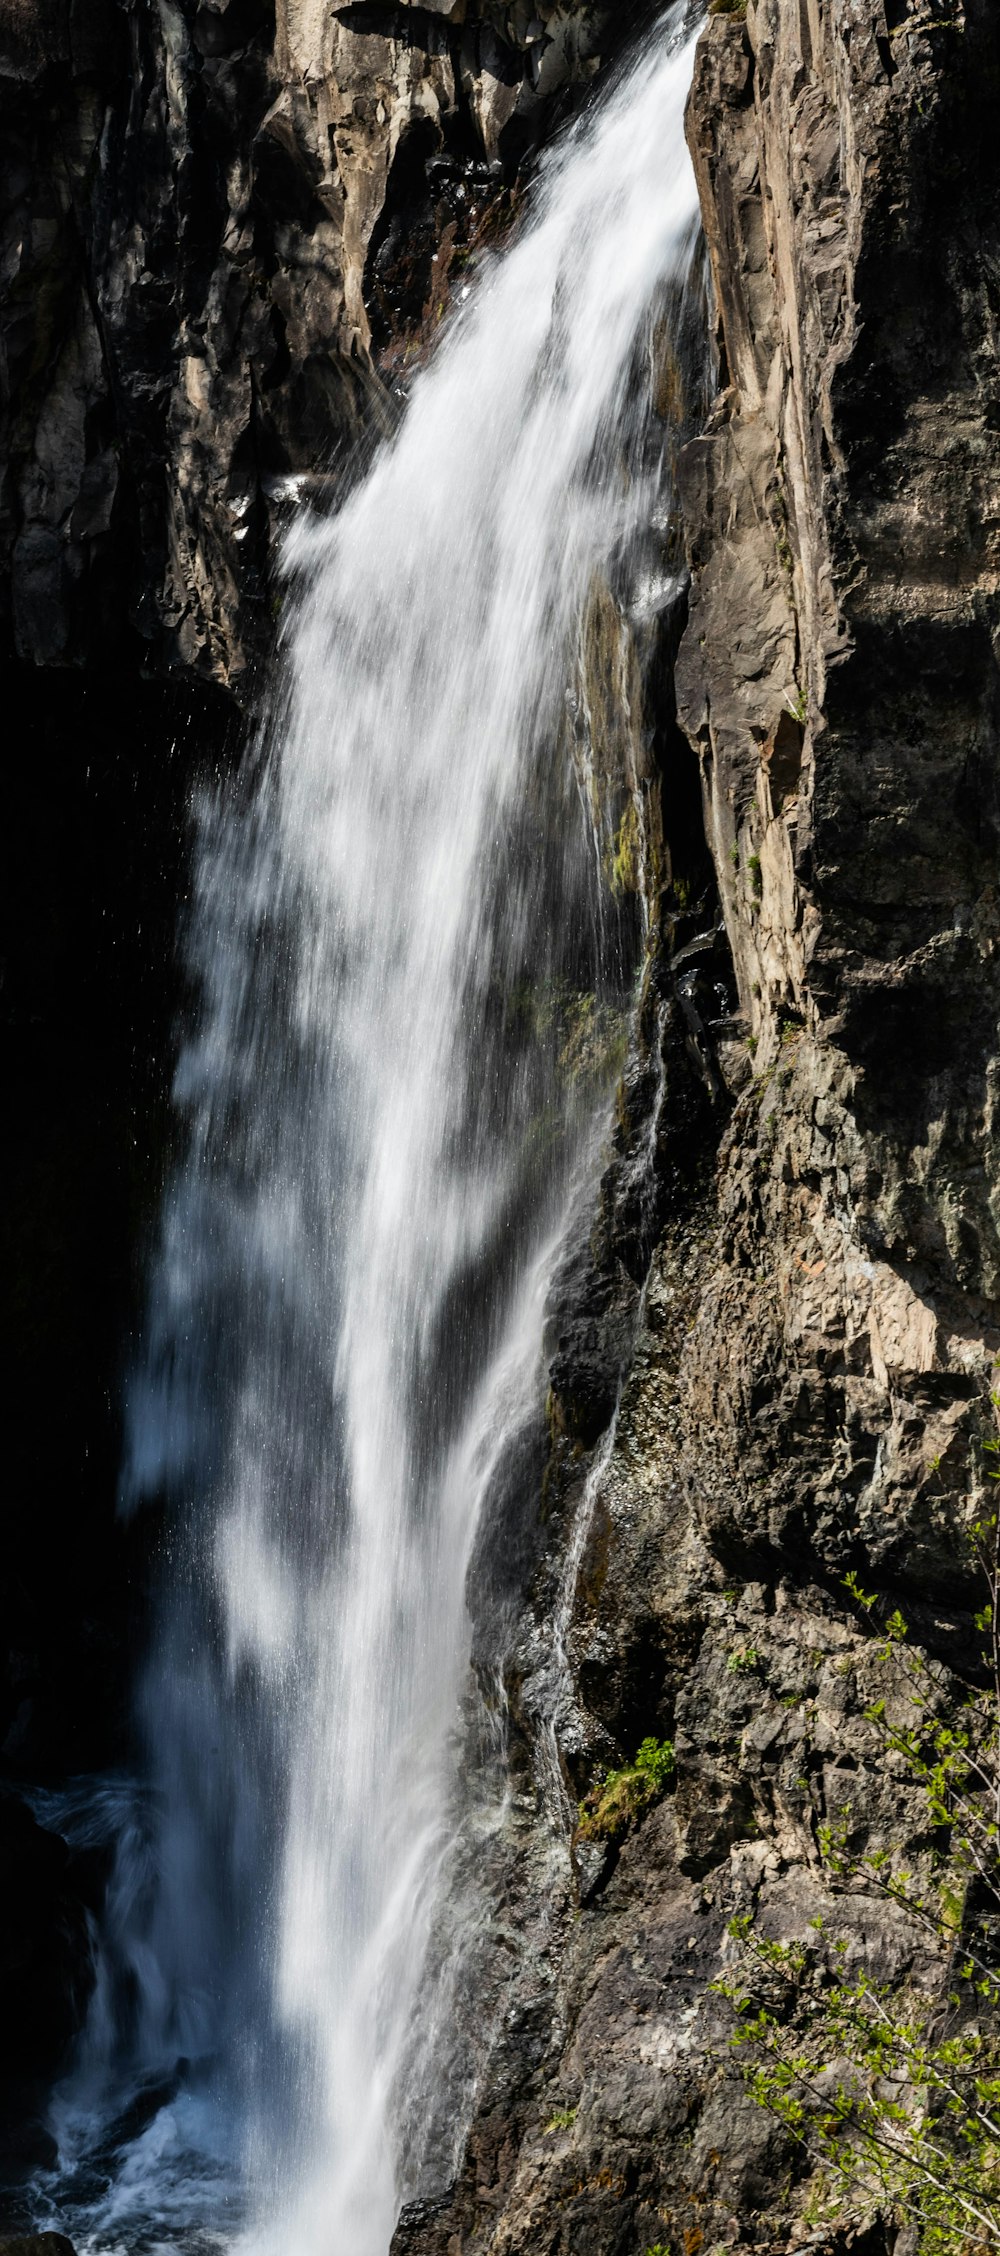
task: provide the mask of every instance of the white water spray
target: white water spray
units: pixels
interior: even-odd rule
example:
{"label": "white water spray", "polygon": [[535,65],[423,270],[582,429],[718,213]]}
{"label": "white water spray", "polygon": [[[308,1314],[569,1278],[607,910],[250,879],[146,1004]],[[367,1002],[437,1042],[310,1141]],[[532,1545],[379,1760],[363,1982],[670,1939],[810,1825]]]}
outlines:
{"label": "white water spray", "polygon": [[[591,585],[655,519],[667,476],[640,374],[656,315],[690,255],[696,200],[681,127],[691,57],[667,19],[632,70],[547,160],[531,223],[481,282],[415,389],[400,432],[332,521],[303,518],[291,537],[285,683],[249,786],[201,804],[190,956],[202,990],[201,1028],[181,1057],[177,1096],[189,1123],[189,1155],[167,1207],[152,1296],[147,1360],[130,1402],[129,1495],[166,1491],[173,1500],[169,1598],[144,1697],[157,1807],[149,1859],[108,1937],[99,2011],[64,2118],[67,2141],[117,2051],[121,2076],[169,2077],[184,2057],[184,2096],[154,2114],[89,2235],[97,2246],[121,2236],[130,2183],[163,2172],[199,2105],[237,2126],[253,2237],[299,2256],[386,2256],[398,2204],[400,2085],[452,1819],[452,1785],[470,1653],[465,1583],[478,1518],[507,1449],[540,1404],[542,1310],[562,1217],[607,1110],[614,1042],[632,968],[615,910],[597,902],[598,872],[566,739],[565,702],[572,644]],[[175,2227],[153,2185],[159,2237]]]}

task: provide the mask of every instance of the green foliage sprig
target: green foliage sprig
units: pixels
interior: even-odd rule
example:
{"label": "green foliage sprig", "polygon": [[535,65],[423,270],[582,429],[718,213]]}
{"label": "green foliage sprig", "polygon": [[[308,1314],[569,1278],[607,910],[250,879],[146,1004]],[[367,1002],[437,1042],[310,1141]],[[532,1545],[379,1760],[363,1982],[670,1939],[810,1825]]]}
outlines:
{"label": "green foliage sprig", "polygon": [[578,1838],[612,1843],[620,1839],[664,1793],[675,1772],[675,1752],[671,1742],[648,1737],[641,1743],[632,1764],[610,1771],[593,1788],[580,1806]]}
{"label": "green foliage sprig", "polygon": [[577,2106],[557,2108],[545,2125],[543,2135],[547,2137],[562,2130],[570,2128],[575,2124],[578,2112]]}
{"label": "green foliage sprig", "polygon": [[[839,2213],[874,2207],[921,2227],[921,2248],[937,2256],[966,2256],[1000,2245],[1000,2047],[975,2025],[950,2035],[940,2033],[935,2002],[916,2000],[903,2012],[896,1992],[861,1973],[838,1981],[826,1952],[764,1939],[748,1917],[730,1929],[744,1955],[744,1981],[719,1985],[738,2007],[737,2046],[749,2050],[743,2076],[748,2090],[822,2165]],[[846,1955],[848,1943],[841,1937],[831,1946],[834,1965]],[[747,1959],[758,1977],[746,1987]]]}
{"label": "green foliage sprig", "polygon": [[729,1673],[757,1673],[761,1667],[761,1656],[758,1648],[752,1644],[733,1649],[727,1656],[726,1666]]}

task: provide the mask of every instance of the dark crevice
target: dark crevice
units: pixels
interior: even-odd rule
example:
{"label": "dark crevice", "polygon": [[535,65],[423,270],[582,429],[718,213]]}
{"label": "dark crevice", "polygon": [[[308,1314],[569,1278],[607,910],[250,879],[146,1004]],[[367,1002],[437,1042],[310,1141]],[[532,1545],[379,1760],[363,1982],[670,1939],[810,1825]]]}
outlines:
{"label": "dark crevice", "polygon": [[3,675],[10,742],[31,747],[31,758],[10,763],[5,831],[2,1033],[11,1099],[2,1117],[8,1201],[3,1318],[10,1512],[0,1691],[0,1767],[37,1776],[114,1760],[124,1751],[127,1652],[142,1629],[132,1541],[115,1518],[121,1368],[138,1319],[143,1261],[170,1158],[173,1024],[182,999],[173,935],[186,884],[188,798],[196,770],[230,756],[233,710],[221,693],[21,668]]}

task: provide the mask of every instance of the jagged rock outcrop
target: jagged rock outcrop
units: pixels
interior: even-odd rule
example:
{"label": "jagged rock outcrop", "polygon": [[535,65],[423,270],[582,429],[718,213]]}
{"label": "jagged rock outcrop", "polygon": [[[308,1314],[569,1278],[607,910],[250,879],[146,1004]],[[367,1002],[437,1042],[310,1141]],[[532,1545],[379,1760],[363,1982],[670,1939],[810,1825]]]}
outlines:
{"label": "jagged rock outcrop", "polygon": [[364,432],[392,421],[392,403],[372,364],[372,331],[400,346],[439,316],[449,270],[471,250],[524,153],[627,31],[636,11],[591,0],[394,0],[325,7],[258,0],[8,0],[0,14],[0,238],[0,332],[7,394],[0,431],[0,646],[35,665],[93,664],[183,670],[238,688],[267,645],[278,600],[270,569],[288,480],[334,481]]}
{"label": "jagged rock outcrop", "polygon": [[[721,1515],[733,1545],[761,1553],[760,1508],[739,1502],[768,1468],[768,1542],[802,1541],[833,1572],[856,1546],[917,1589],[948,1574],[952,1497],[997,1347],[997,1155],[992,1093],[1000,1002],[996,954],[998,494],[995,292],[1000,252],[988,118],[1000,66],[995,26],[984,8],[822,8],[794,27],[783,10],[759,4],[743,35],[717,18],[702,47],[691,132],[709,226],[729,387],[711,429],[687,453],[687,511],[695,572],[691,623],[677,679],[682,715],[701,756],[707,813],[754,1059],[755,1083],[727,1169],[728,1254],[712,1285],[711,1339],[699,1382],[727,1476]],[[764,1179],[751,1184],[743,1145],[752,1112],[773,1144]]]}
{"label": "jagged rock outcrop", "polygon": [[[998,491],[1000,240],[993,134],[1000,79],[1000,22],[988,0],[755,0],[713,12],[699,47],[689,121],[719,311],[721,394],[680,468],[693,586],[676,672],[679,715],[699,762],[705,822],[733,960],[742,1033],[717,1052],[734,1103],[717,1105],[715,1182],[674,1180],[612,1446],[577,1468],[578,1531],[561,1629],[575,1697],[560,1719],[570,1798],[583,1792],[595,1757],[627,1763],[645,1733],[673,1736],[677,1787],[614,1848],[576,1853],[576,1890],[551,1909],[542,1962],[514,1971],[460,2179],[447,2195],[403,2215],[398,2256],[799,2247],[888,2249],[894,2234],[876,2215],[811,2230],[804,2218],[806,2162],[744,2094],[728,2049],[728,2009],[710,1985],[726,1961],[728,1919],[751,1907],[771,1936],[802,1940],[825,1914],[876,1979],[940,1986],[945,1971],[882,1897],[860,1893],[834,1903],[816,1843],[822,1818],[850,1809],[857,1842],[921,1845],[925,1817],[865,1712],[901,1685],[842,1586],[847,1569],[903,1606],[915,1637],[958,1676],[974,1654],[966,1525],[982,1493],[998,1332],[994,1086],[997,1071]],[[532,1721],[515,1667],[510,1684],[518,1778],[529,1770]],[[521,1809],[510,1843],[510,1873],[530,1868],[542,1822]],[[543,1567],[532,1604],[551,1622]],[[664,1110],[685,1079],[674,1054]]]}

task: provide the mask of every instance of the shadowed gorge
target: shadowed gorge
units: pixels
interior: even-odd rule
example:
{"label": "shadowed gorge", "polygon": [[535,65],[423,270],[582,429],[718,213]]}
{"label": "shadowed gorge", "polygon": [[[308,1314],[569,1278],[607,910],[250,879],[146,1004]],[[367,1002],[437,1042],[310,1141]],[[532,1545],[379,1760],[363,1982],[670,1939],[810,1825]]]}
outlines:
{"label": "shadowed gorge", "polygon": [[[847,1975],[872,1984],[894,2029],[928,2026],[992,2070],[997,2038],[996,1849],[956,1889],[954,1784],[930,1798],[918,1764],[992,1698],[975,1530],[991,1524],[998,1368],[997,963],[1000,18],[992,0],[729,0],[658,11],[571,0],[277,7],[81,1],[1,18],[2,670],[9,721],[4,1028],[10,1062],[5,1350],[13,1502],[2,1539],[0,2093],[4,2229],[66,2232],[80,2256],[287,2248],[297,2256],[986,2256],[992,2240],[934,2239],[894,2165],[836,2176],[814,2092],[797,2125],[731,2045],[747,1948],[833,2090],[845,2064],[808,2008]],[[887,1872],[947,1906],[921,1925]],[[902,2072],[901,2122],[936,2117]],[[931,1690],[915,1742],[905,1738],[914,1681]]]}
{"label": "shadowed gorge", "polygon": [[[681,122],[691,59],[666,21],[654,45],[546,164],[518,243],[479,283],[414,390],[402,425],[331,519],[302,517],[286,539],[282,647],[270,715],[239,776],[196,785],[191,889],[181,954],[194,1012],[173,1083],[182,1155],[167,1187],[143,1350],[127,1372],[122,1511],[162,1513],[151,1658],[142,1671],[137,1773],[53,1792],[45,1814],[111,1859],[87,2020],[51,2119],[61,2159],[47,2198],[82,2239],[251,2229],[312,2244],[386,2250],[401,2196],[400,2149],[422,2150],[421,2176],[445,2175],[462,2119],[449,2126],[443,2158],[420,2116],[434,2114],[458,2039],[421,2030],[436,1984],[464,1980],[462,1885],[451,1902],[453,1965],[424,1972],[462,1825],[454,1739],[503,1726],[477,1716],[464,1589],[482,1498],[502,1490],[518,1457],[541,1483],[544,1309],[559,1253],[593,1206],[649,923],[656,819],[630,604],[653,621],[677,599],[679,559],[670,506],[677,409],[651,400],[655,354],[682,349],[696,207]],[[633,689],[616,762],[592,703],[590,638],[600,632]],[[620,1307],[583,1423],[591,1443],[609,1425],[633,1312]],[[538,1786],[557,1854],[565,1807],[557,1772]],[[484,1603],[503,1617],[480,1550]]]}

